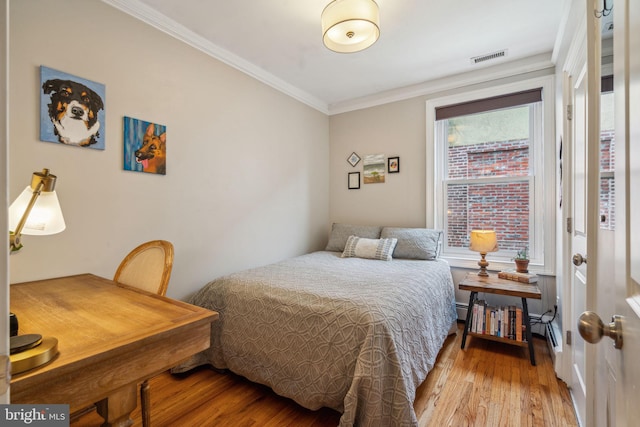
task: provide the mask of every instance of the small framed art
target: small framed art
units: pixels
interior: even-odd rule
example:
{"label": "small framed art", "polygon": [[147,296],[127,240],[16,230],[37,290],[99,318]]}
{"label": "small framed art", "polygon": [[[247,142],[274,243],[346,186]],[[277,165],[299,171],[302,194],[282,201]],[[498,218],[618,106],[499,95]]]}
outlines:
{"label": "small framed art", "polygon": [[166,126],[125,116],[124,119],[124,170],[166,175]]}
{"label": "small framed art", "polygon": [[388,173],[399,173],[400,171],[400,162],[399,157],[389,157],[388,160]]}
{"label": "small framed art", "polygon": [[372,155],[365,155],[363,162],[363,184],[381,183],[385,183],[385,169],[384,164],[385,154],[374,154]]}
{"label": "small framed art", "polygon": [[360,172],[350,172],[352,173],[348,173],[348,189],[359,189],[360,187]]}
{"label": "small framed art", "polygon": [[347,160],[349,164],[353,167],[354,167],[358,164],[361,159],[354,151],[349,157]]}

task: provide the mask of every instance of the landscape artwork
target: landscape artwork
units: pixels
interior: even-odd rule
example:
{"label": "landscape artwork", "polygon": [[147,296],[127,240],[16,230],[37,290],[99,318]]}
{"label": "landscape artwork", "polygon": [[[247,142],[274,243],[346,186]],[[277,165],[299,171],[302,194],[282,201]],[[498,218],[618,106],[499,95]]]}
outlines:
{"label": "landscape artwork", "polygon": [[98,83],[41,65],[40,70],[40,137],[42,141],[80,147],[84,147],[105,150],[105,85]]}
{"label": "landscape artwork", "polygon": [[124,116],[124,170],[166,175],[166,126]]}
{"label": "landscape artwork", "polygon": [[365,155],[363,162],[363,184],[381,183],[385,183],[385,167],[386,169],[385,154],[374,154],[372,155]]}

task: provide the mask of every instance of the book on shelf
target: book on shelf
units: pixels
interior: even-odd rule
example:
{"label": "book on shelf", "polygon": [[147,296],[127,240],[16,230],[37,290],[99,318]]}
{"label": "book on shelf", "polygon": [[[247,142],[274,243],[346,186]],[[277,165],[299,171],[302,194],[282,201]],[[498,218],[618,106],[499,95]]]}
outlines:
{"label": "book on shelf", "polygon": [[504,279],[515,281],[523,283],[536,283],[538,280],[538,276],[533,273],[520,273],[515,270],[511,269],[509,270],[503,270],[498,273],[498,277]]}
{"label": "book on shelf", "polygon": [[471,314],[470,323],[468,331],[476,334],[489,335],[519,341],[523,341],[523,325],[522,308],[514,305],[495,307],[488,304],[483,300],[475,300],[471,309]]}

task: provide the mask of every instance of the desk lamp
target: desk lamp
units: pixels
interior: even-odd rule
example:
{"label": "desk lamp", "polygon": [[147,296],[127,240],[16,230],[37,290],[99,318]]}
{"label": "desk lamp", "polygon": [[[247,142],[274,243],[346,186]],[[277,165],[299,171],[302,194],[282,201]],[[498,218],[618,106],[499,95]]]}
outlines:
{"label": "desk lamp", "polygon": [[58,233],[64,230],[66,226],[55,190],[56,176],[49,173],[47,168],[40,172],[34,172],[31,183],[9,207],[9,224],[10,234],[10,249],[12,253],[18,251],[22,248],[21,239],[21,234],[32,235],[49,235]]}
{"label": "desk lamp", "polygon": [[489,277],[486,268],[489,264],[485,257],[488,252],[494,252],[498,251],[498,246],[496,232],[492,230],[472,230],[470,237],[470,250],[475,251],[480,253],[481,259],[478,263],[480,270],[477,275],[483,277]]}
{"label": "desk lamp", "polygon": [[[31,235],[49,235],[58,233],[64,230],[66,226],[55,190],[56,176],[51,174],[48,169],[43,169],[42,172],[34,172],[31,183],[9,207],[9,228],[10,232],[9,239],[10,253],[16,253],[23,247],[21,240],[22,234]],[[57,354],[57,340],[51,337],[43,339],[41,335],[35,334],[17,335],[18,329],[18,318],[10,312],[11,335],[10,340],[11,346],[10,350],[12,361],[12,372],[17,373],[35,367],[47,362]]]}

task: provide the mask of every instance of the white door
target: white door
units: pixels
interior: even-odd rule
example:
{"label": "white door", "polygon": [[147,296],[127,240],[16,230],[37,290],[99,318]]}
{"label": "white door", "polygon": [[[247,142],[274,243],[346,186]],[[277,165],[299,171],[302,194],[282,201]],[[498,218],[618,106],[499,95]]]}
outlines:
{"label": "white door", "polygon": [[610,361],[616,373],[615,406],[615,423],[619,426],[637,426],[640,419],[640,399],[637,394],[640,389],[640,308],[640,105],[640,3],[636,0],[616,0],[614,22],[614,86],[616,125],[616,196],[615,271],[616,313],[623,316],[622,331],[624,341],[622,349],[614,353],[616,357]]}
{"label": "white door", "polygon": [[592,2],[588,0],[584,3],[583,16],[572,44],[572,53],[565,67],[565,102],[571,105],[567,112],[564,130],[567,146],[568,172],[571,176],[569,192],[565,207],[570,214],[570,223],[567,228],[570,233],[564,255],[565,266],[563,270],[570,284],[570,297],[566,328],[571,334],[569,384],[580,425],[591,426],[594,419],[595,350],[587,344],[577,332],[575,319],[583,312],[594,307],[597,293],[596,282],[597,264],[586,260],[598,258],[599,192],[599,121],[600,59],[599,30],[592,14]]}
{"label": "white door", "polygon": [[[587,105],[587,69],[585,61],[576,75],[571,76],[568,80],[572,86],[572,116],[570,125],[572,130],[570,138],[571,168],[573,177],[571,191],[572,196],[571,217],[571,250],[568,252],[566,262],[571,262],[571,258],[574,253],[578,264],[571,267],[571,312],[578,315],[586,310],[587,304],[587,264],[579,261],[579,257],[587,258],[587,143],[586,119]],[[579,420],[583,426],[587,410],[587,384],[591,381],[588,377],[590,370],[587,366],[586,346],[584,340],[577,334],[573,334],[571,345],[571,374],[570,387]]]}
{"label": "white door", "polygon": [[[597,307],[605,325],[604,331],[597,327],[596,317],[592,316],[584,329],[593,333],[589,342],[597,342],[603,334],[620,339],[617,350],[612,348],[612,341],[608,338],[596,348],[607,351],[598,351],[595,366],[598,377],[605,380],[598,383],[592,393],[596,397],[594,404],[597,417],[587,416],[587,425],[636,426],[640,417],[640,401],[637,396],[640,385],[640,327],[640,198],[637,191],[640,185],[640,66],[640,4],[635,0],[616,0],[614,23],[614,76],[616,161],[615,180],[615,231],[612,245],[604,244],[613,250],[615,262],[611,264],[603,257],[594,260],[601,273],[598,277],[598,289],[607,289],[608,295]],[[620,322],[608,322],[614,312]]]}

